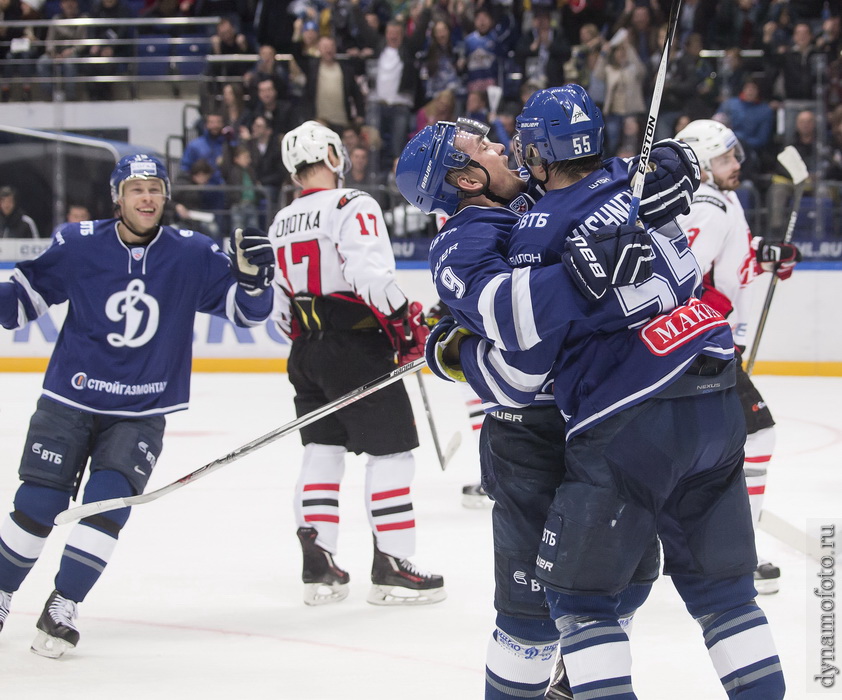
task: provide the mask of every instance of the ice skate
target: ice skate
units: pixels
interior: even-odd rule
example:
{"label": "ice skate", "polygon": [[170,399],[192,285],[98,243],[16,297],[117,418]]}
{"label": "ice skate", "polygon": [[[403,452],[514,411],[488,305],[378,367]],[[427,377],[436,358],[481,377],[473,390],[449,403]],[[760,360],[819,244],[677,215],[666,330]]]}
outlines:
{"label": "ice skate", "polygon": [[8,616],[10,609],[10,604],[12,596],[12,593],[0,590],[0,631],[2,631],[7,616]]}
{"label": "ice skate", "polygon": [[471,509],[481,509],[491,507],[493,502],[485,491],[480,483],[465,485],[462,489],[462,503],[463,507]]}
{"label": "ice skate", "polygon": [[767,561],[760,561],[754,573],[754,583],[758,594],[765,595],[773,594],[779,592],[780,568]]}
{"label": "ice skate", "polygon": [[335,564],[332,554],[316,544],[317,530],[313,528],[299,528],[296,532],[302,546],[303,558],[302,579],[304,583],[304,603],[313,606],[338,602],[345,599],[348,595],[349,574]]}
{"label": "ice skate", "polygon": [[557,651],[555,662],[550,680],[549,686],[544,696],[545,700],[573,700],[573,695],[562,657]]}
{"label": "ice skate", "polygon": [[39,655],[50,658],[59,658],[68,650],[75,648],[79,640],[80,635],[74,623],[78,615],[77,606],[75,602],[65,598],[57,591],[53,591],[49,598],[39,619],[36,624],[38,632],[30,650]]}
{"label": "ice skate", "polygon": [[367,599],[372,605],[419,605],[436,603],[446,599],[446,593],[443,587],[443,577],[419,570],[413,563],[406,559],[401,559],[382,553],[375,544],[374,558],[371,576],[372,586]]}

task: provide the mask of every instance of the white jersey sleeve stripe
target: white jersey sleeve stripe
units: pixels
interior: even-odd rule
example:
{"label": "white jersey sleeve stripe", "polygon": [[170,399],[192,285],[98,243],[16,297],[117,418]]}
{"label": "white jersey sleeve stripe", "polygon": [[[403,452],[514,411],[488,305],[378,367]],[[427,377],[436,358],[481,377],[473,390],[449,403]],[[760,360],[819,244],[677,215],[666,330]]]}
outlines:
{"label": "white jersey sleeve stripe", "polygon": [[500,331],[495,312],[495,300],[496,294],[502,284],[512,276],[509,274],[500,274],[490,280],[483,289],[480,295],[477,306],[479,314],[483,321],[484,332],[484,336],[501,349],[506,350],[508,349]]}
{"label": "white jersey sleeve stripe", "polygon": [[533,311],[530,286],[531,274],[531,268],[525,267],[512,270],[512,307],[519,348],[525,350],[537,344],[541,339],[537,331]]}
{"label": "white jersey sleeve stripe", "polygon": [[[19,268],[15,268],[12,274],[12,279],[16,282],[23,288],[30,300],[35,310],[38,318],[46,312],[49,306],[42,296],[34,290],[29,281]],[[19,311],[19,319],[21,316],[21,311]],[[25,322],[20,325],[26,325]]]}

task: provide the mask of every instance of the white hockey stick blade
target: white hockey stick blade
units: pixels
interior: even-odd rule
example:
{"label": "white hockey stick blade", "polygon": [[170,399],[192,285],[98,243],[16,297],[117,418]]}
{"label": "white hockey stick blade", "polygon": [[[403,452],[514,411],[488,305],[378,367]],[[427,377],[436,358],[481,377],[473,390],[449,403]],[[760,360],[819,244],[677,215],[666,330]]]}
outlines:
{"label": "white hockey stick blade", "polygon": [[420,371],[426,364],[425,358],[419,358],[400,367],[298,418],[293,421],[270,432],[193,471],[168,485],[151,492],[134,496],[97,501],[70,508],[58,514],[54,521],[56,525],[66,524],[98,513],[110,511],[125,507],[148,503],[211,473],[314,422],[372,394],[412,373]]}
{"label": "white hockey stick blade", "polygon": [[811,537],[806,533],[779,516],[767,510],[762,510],[758,527],[783,543],[809,557],[817,561],[821,559],[820,545],[817,537]]}
{"label": "white hockey stick blade", "polygon": [[444,470],[461,445],[462,439],[462,432],[456,432],[447,445],[443,453],[442,460],[443,464],[442,468]]}
{"label": "white hockey stick blade", "polygon": [[777,155],[777,160],[787,171],[794,184],[797,185],[804,181],[810,176],[806,165],[796,148],[790,145]]}
{"label": "white hockey stick blade", "polygon": [[502,97],[503,91],[502,87],[494,85],[489,85],[486,89],[489,106],[489,113],[492,114],[496,113]]}

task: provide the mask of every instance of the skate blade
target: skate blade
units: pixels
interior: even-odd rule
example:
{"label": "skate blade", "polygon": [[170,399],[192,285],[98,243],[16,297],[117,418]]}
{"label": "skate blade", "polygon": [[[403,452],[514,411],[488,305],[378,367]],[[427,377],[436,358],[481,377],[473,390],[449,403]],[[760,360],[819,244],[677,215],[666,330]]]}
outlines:
{"label": "skate blade", "polygon": [[467,495],[463,494],[462,499],[462,507],[469,509],[485,509],[493,507],[493,501],[486,495]]}
{"label": "skate blade", "polygon": [[40,630],[39,630],[31,646],[31,651],[40,656],[53,659],[58,659],[68,651],[75,648],[75,645],[59,638],[53,637]]}
{"label": "skate blade", "polygon": [[778,579],[755,579],[754,584],[758,594],[763,595],[770,595],[778,593],[780,588]]}
{"label": "skate blade", "polygon": [[346,598],[349,593],[348,584],[343,584],[310,583],[312,584],[304,584],[304,603],[309,606],[316,606],[340,602]]}
{"label": "skate blade", "polygon": [[400,586],[396,586],[372,584],[366,601],[372,605],[389,606],[404,606],[425,605],[437,603],[446,599],[447,595],[444,588],[421,590],[410,589]]}

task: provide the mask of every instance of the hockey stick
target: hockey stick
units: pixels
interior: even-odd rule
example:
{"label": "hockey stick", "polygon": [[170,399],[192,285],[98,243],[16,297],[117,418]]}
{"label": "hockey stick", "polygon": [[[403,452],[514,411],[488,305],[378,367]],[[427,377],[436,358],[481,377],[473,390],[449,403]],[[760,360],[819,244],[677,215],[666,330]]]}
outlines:
{"label": "hockey stick", "polygon": [[295,420],[264,435],[203,466],[168,485],[151,492],[134,496],[110,499],[88,503],[65,510],[56,516],[55,525],[62,525],[100,513],[131,506],[144,504],[155,500],[221,468],[279,439],[368,396],[414,372],[421,370],[426,364],[425,358],[419,358],[348,393]]}
{"label": "hockey stick", "polygon": [[447,448],[442,453],[437,429],[435,425],[427,392],[421,373],[417,373],[419,388],[431,433],[439,463],[443,472],[448,463],[457,450],[461,443],[461,432],[456,432],[449,442]]}
{"label": "hockey stick", "polygon": [[637,174],[633,181],[633,185],[628,224],[633,225],[637,219],[641,197],[643,192],[645,175],[648,168],[665,80],[669,53],[671,52],[680,13],[681,0],[674,0],[670,10],[667,33],[665,39],[663,52],[660,61],[642,143],[640,158],[637,167]]}
{"label": "hockey stick", "polygon": [[[798,215],[800,204],[809,174],[805,163],[794,146],[787,146],[777,157],[778,161],[787,171],[793,181],[794,189],[792,209],[783,242],[787,244],[791,241]],[[778,278],[775,270],[768,288],[757,329],[746,366],[746,374],[751,375],[754,366],[761,337],[765,327]]]}
{"label": "hockey stick", "polygon": [[810,538],[807,533],[801,530],[784,519],[767,510],[762,510],[758,527],[785,544],[817,561],[821,560],[822,554],[818,538],[814,539]]}

